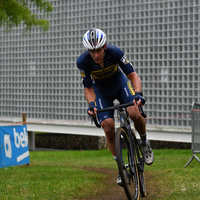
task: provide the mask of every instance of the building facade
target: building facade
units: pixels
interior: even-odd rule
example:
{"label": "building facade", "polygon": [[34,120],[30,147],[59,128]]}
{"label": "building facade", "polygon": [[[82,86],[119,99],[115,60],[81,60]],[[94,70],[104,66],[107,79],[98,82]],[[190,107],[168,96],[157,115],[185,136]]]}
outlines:
{"label": "building facade", "polygon": [[[21,35],[23,27],[14,28],[8,35],[1,27],[0,34],[0,120],[10,120],[21,119],[21,114],[26,112],[28,120],[51,121],[79,121],[84,124],[88,119],[86,112],[88,106],[85,98],[80,76],[77,70],[76,61],[79,55],[85,50],[82,44],[82,37],[87,30],[94,27],[102,29],[107,35],[108,43],[120,47],[134,66],[142,81],[143,91],[146,101],[144,109],[148,116],[147,125],[160,126],[191,127],[190,111],[192,102],[200,103],[200,0],[50,0],[54,8],[53,12],[44,18],[50,20],[50,28],[48,32],[42,34],[39,29],[34,29],[30,35],[26,36]],[[34,6],[30,5],[33,12],[42,15]]]}

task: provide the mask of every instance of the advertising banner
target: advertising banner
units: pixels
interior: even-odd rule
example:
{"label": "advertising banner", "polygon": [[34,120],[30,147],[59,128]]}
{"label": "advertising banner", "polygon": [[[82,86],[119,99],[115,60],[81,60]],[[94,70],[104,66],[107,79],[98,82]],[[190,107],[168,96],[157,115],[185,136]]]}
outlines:
{"label": "advertising banner", "polygon": [[1,145],[0,152],[0,168],[11,166],[26,164],[30,163],[29,157],[29,153],[28,138],[27,129],[26,125],[17,125],[13,126],[0,126],[0,147]]}

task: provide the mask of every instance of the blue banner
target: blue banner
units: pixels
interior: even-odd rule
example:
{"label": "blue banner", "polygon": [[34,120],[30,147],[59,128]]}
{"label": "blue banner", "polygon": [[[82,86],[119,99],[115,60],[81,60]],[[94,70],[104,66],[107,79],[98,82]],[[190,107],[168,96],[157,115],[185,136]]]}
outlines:
{"label": "blue banner", "polygon": [[16,125],[14,126],[0,126],[0,141],[1,149],[0,160],[0,168],[5,167],[19,165],[26,164],[30,163],[29,157],[29,153],[28,138],[27,129],[26,125]]}

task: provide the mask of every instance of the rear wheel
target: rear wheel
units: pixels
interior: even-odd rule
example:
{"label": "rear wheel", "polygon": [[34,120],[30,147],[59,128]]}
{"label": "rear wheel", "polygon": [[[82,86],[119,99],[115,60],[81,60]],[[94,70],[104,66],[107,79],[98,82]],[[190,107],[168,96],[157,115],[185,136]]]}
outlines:
{"label": "rear wheel", "polygon": [[[140,195],[140,191],[139,180],[137,165],[135,154],[133,154],[133,158],[131,159],[130,145],[128,133],[122,128],[118,128],[116,132],[115,140],[115,144],[116,150],[117,160],[119,171],[123,185],[125,192],[129,200],[138,200]],[[131,161],[132,159],[132,163]]]}

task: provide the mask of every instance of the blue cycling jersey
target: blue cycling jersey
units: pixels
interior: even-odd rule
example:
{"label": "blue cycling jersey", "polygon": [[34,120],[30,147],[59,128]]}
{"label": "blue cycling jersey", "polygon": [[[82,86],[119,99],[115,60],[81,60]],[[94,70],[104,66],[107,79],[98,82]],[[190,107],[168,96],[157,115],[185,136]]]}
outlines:
{"label": "blue cycling jersey", "polygon": [[[107,45],[105,52],[105,57],[104,68],[94,62],[88,51],[84,52],[77,60],[77,66],[80,72],[83,81],[84,87],[93,87],[96,95],[96,101],[97,109],[102,109],[113,105],[113,101],[116,99],[121,103],[128,103],[133,101],[135,94],[126,76],[127,75],[134,71],[133,67],[124,54],[120,49],[116,47],[111,45]],[[98,113],[98,119],[100,123],[104,120],[108,118],[113,118],[114,114],[114,111],[108,111],[106,112]]]}
{"label": "blue cycling jersey", "polygon": [[[101,68],[100,65],[96,64],[93,60],[88,51],[86,51],[78,58],[77,62],[77,66],[83,80],[84,87],[92,87],[93,85],[94,84],[100,87],[100,86],[104,86],[114,82],[118,81],[121,76],[123,75],[122,70],[126,75],[134,71],[133,67],[127,58],[122,51],[118,47],[111,45],[108,44],[106,49],[105,52],[105,59],[104,68]],[[122,71],[120,70],[121,67]],[[92,80],[91,78],[92,75]]]}

